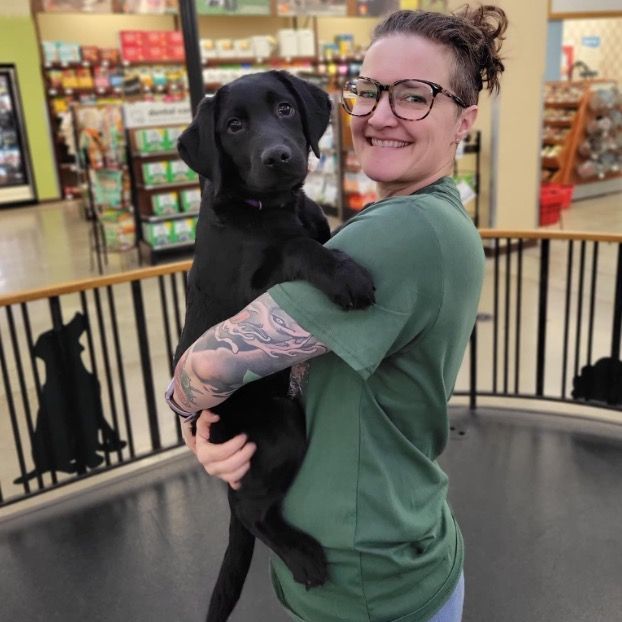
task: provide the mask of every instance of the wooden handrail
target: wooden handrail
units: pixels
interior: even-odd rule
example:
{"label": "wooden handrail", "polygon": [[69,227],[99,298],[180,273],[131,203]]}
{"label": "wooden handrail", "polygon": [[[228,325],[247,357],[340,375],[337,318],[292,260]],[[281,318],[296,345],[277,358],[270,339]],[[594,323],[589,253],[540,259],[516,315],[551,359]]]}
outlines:
{"label": "wooden handrail", "polygon": [[175,273],[190,269],[192,262],[188,260],[179,262],[168,263],[156,266],[117,273],[109,275],[93,277],[72,281],[65,282],[57,285],[21,291],[0,296],[0,306],[4,306],[73,293],[123,283]]}
{"label": "wooden handrail", "polygon": [[[156,266],[78,280],[70,281],[57,285],[15,292],[10,294],[0,295],[0,307],[67,294],[123,283],[175,273],[189,270],[193,262],[189,260],[179,262],[169,263]],[[622,234],[594,233],[575,231],[479,229],[482,239],[526,239],[539,240],[544,239],[618,243],[622,245]]]}
{"label": "wooden handrail", "polygon": [[558,230],[548,230],[544,229],[524,230],[482,229],[481,229],[478,231],[483,239],[529,239],[538,240],[543,239],[599,242],[622,243],[622,234],[610,234],[602,232],[589,232]]}

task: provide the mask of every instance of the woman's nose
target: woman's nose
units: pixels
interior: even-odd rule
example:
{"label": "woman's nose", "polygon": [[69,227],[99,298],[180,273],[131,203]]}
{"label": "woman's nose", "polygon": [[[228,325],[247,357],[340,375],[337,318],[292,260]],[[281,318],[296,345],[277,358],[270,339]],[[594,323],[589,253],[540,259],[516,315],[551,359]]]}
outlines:
{"label": "woman's nose", "polygon": [[368,122],[370,125],[375,126],[381,125],[384,126],[397,124],[397,119],[393,113],[390,104],[389,95],[385,90],[381,95],[376,108],[370,116]]}

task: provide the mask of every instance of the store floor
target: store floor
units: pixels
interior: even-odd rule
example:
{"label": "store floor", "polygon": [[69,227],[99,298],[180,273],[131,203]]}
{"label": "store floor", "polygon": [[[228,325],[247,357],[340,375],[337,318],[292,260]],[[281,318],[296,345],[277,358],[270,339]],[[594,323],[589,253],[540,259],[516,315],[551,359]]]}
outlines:
{"label": "store floor", "polygon": [[[97,265],[91,242],[91,226],[82,216],[78,202],[65,201],[37,206],[0,210],[0,293],[14,292],[76,279],[87,278],[97,275]],[[561,223],[546,228],[622,233],[622,210],[620,193],[573,203],[570,209],[564,211]],[[109,273],[139,267],[135,250],[122,253],[110,253],[104,272]]]}
{"label": "store floor", "polygon": [[[466,541],[466,594],[464,622],[613,622],[620,619],[622,558],[619,554],[619,518],[622,513],[622,428],[617,425],[483,408],[474,415],[460,410],[452,410],[453,433],[442,461],[450,477],[450,499]],[[227,534],[228,511],[223,488],[199,469],[190,454],[152,470],[33,514],[0,523],[0,576],[2,588],[2,620],[17,622],[81,622],[86,619],[101,622],[198,622],[204,619],[209,592],[217,574]],[[289,620],[276,602],[269,583],[267,550],[259,545],[241,601],[230,622],[285,622]]]}

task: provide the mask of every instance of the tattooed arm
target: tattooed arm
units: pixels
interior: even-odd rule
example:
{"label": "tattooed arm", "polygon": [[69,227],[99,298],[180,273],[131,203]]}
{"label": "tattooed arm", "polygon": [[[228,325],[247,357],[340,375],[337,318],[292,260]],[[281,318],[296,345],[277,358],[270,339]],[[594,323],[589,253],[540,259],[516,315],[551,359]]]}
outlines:
{"label": "tattooed arm", "polygon": [[237,389],[248,382],[253,381],[327,352],[327,347],[316,339],[279,307],[269,294],[265,293],[251,303],[236,315],[209,329],[184,353],[176,367],[174,398],[177,403],[190,411],[212,408],[225,400]]}

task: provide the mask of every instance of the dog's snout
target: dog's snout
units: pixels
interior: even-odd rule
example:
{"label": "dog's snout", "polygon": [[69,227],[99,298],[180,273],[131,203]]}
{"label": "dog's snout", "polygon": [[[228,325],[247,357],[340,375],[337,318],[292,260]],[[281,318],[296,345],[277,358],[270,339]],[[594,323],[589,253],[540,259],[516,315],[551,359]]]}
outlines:
{"label": "dog's snout", "polygon": [[261,157],[262,163],[269,168],[277,168],[289,164],[292,158],[292,152],[286,145],[280,145],[275,147],[271,147],[264,150]]}

